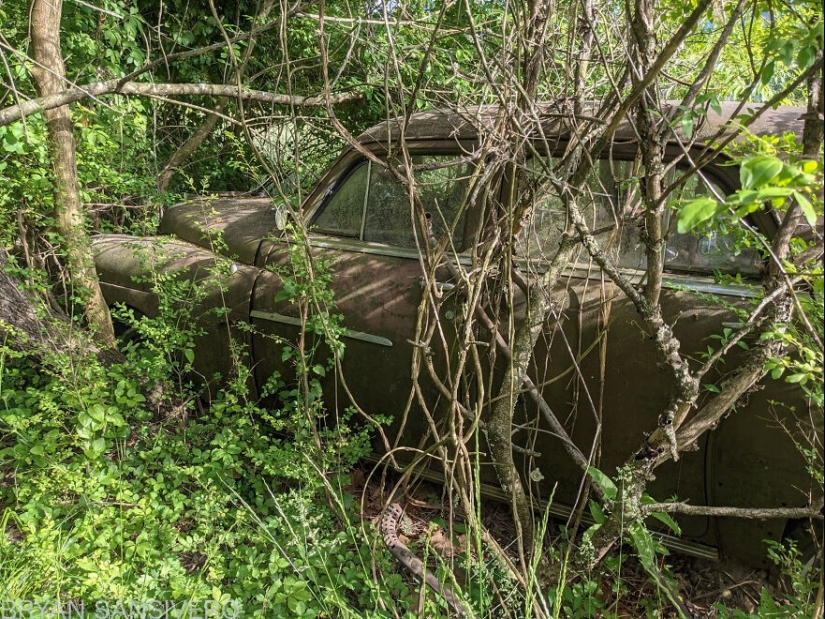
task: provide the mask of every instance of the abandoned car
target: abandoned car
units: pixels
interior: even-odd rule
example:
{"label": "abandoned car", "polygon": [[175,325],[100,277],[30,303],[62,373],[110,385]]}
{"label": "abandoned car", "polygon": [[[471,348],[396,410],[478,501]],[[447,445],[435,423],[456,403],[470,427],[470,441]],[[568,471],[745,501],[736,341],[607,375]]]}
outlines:
{"label": "abandoned car", "polygon": [[[193,368],[204,377],[229,374],[232,341],[244,343],[258,390],[275,371],[290,376],[282,355],[284,343],[298,341],[306,318],[284,292],[284,274],[292,272],[290,248],[302,244],[328,266],[345,349],[338,378],[325,376],[325,403],[330,410],[343,410],[354,402],[368,415],[394,417],[385,434],[392,445],[425,450],[433,429],[420,405],[437,412],[444,395],[420,368],[416,392],[411,375],[422,319],[438,322],[434,341],[454,351],[465,313],[466,294],[456,273],[475,268],[483,220],[467,189],[479,173],[481,133],[494,121],[495,107],[457,112],[433,111],[414,114],[404,123],[390,120],[367,131],[332,166],[300,208],[306,236],[295,235],[286,221],[286,209],[265,197],[221,195],[190,200],[165,211],[158,236],[99,235],[94,242],[96,264],[108,305],[130,307],[136,315],[156,316],[159,303],[151,273],[202,281],[221,280],[196,300],[206,333],[198,338]],[[582,250],[566,267],[554,296],[554,310],[535,349],[529,375],[581,454],[610,475],[637,450],[669,399],[670,387],[633,306]],[[821,411],[812,411],[796,387],[768,379],[713,431],[703,436],[695,450],[661,466],[648,492],[661,501],[675,496],[694,505],[754,507],[821,506],[821,488],[812,480],[791,434],[802,423],[822,440]],[[729,307],[746,305],[762,269],[763,256],[755,249],[734,250],[733,236],[720,233],[678,233],[674,226],[667,238],[662,308],[682,344],[682,352],[697,360],[720,335],[737,328],[738,319]],[[620,271],[639,283],[646,264],[641,225],[630,217],[640,180],[637,139],[630,126],[621,126],[588,177],[591,199],[585,213]],[[523,428],[524,444],[515,457],[523,466],[524,481],[546,500],[555,484],[552,511],[569,515],[587,475],[567,454],[557,434],[546,426],[534,400],[521,396],[516,428]],[[747,520],[693,516],[681,518],[682,537],[668,539],[673,547],[701,556],[734,555],[756,564],[765,557],[764,540],[779,540],[798,523],[781,519]],[[531,266],[522,272],[539,273],[559,244],[566,218],[558,197],[550,192],[527,212],[512,249],[515,259]],[[739,171],[717,152],[680,191],[687,197],[714,190],[727,195],[737,188]],[[563,156],[569,137],[560,121],[547,120],[541,140],[527,140],[526,169],[542,169],[539,159]],[[669,157],[691,154],[679,166],[702,160],[707,137],[715,135],[734,109],[725,105],[721,115],[708,111],[707,121],[684,146],[674,142]],[[801,133],[800,109],[780,108],[763,114],[749,129],[756,134]],[[508,300],[496,306],[516,323],[524,317],[524,293],[511,285]],[[401,160],[412,168],[418,195],[416,208],[406,185],[382,161],[404,171]],[[432,242],[444,250],[440,265],[432,265],[421,221],[428,221]],[[761,211],[748,222],[770,236],[778,223]],[[482,459],[484,486],[495,496],[495,474]],[[427,357],[438,372],[450,365],[450,355]],[[455,388],[465,393],[479,393],[466,384]],[[491,384],[502,373],[490,370]],[[230,264],[217,275],[216,264]]]}

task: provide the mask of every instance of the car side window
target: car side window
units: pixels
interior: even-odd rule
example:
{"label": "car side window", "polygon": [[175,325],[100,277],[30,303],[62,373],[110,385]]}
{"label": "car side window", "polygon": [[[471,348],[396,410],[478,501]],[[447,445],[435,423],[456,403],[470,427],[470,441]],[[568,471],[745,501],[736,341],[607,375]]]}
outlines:
{"label": "car side window", "polygon": [[[672,271],[740,273],[744,275],[756,276],[760,273],[761,253],[755,248],[741,247],[737,248],[734,235],[716,231],[712,231],[680,234],[676,232],[676,219],[674,215],[669,227],[671,231],[665,251],[665,266]],[[673,197],[690,198],[712,194],[711,186],[694,174],[681,189],[679,195]],[[716,195],[724,195],[723,191],[714,185]]]}
{"label": "car side window", "polygon": [[[355,166],[326,201],[312,223],[314,231],[365,241],[407,248],[416,248],[412,213],[406,185],[400,182],[387,170],[368,161],[362,161]],[[464,231],[464,218],[463,205],[471,170],[468,163],[456,163],[452,157],[439,155],[422,155],[413,158],[416,187],[436,238],[451,232],[454,245],[460,252]]]}
{"label": "car side window", "polygon": [[360,238],[362,231],[363,214],[366,204],[367,193],[366,192],[369,180],[369,165],[365,161],[349,172],[345,179],[341,182],[334,193],[330,196],[324,209],[314,223],[315,227],[320,231],[345,237]]}
{"label": "car side window", "polygon": [[362,240],[386,244],[401,247],[415,247],[411,213],[406,187],[386,170],[370,164],[371,170]]}
{"label": "car side window", "polygon": [[[643,237],[644,225],[639,184],[639,173],[632,161],[600,160],[591,172],[579,201],[579,207],[601,248],[614,263],[623,268],[643,269],[647,266]],[[737,250],[733,235],[721,233],[676,233],[676,220],[669,215],[666,224],[668,229],[665,259],[665,270],[677,272],[712,273],[716,271],[754,275],[759,274],[760,256],[758,251],[748,248]],[[561,198],[551,190],[540,198],[526,220],[517,244],[517,251],[523,256],[531,258],[549,258],[558,248],[562,233],[567,226],[567,216]],[[703,180],[694,175],[680,190],[680,197],[689,198],[708,194],[711,190]],[[578,264],[587,264],[590,256],[582,249],[577,258]],[[533,168],[539,174],[538,165],[534,163]]]}
{"label": "car side window", "polygon": [[[590,174],[578,201],[580,209],[601,248],[613,262],[627,268],[637,268],[644,265],[644,249],[641,239],[641,220],[635,206],[634,192],[622,187],[607,160],[594,167]],[[568,224],[567,213],[561,198],[553,189],[545,184],[543,193],[539,193],[538,198],[517,239],[516,251],[522,256],[539,259],[551,257],[558,248],[562,235]],[[577,258],[577,263],[587,263],[589,255],[582,249]],[[531,164],[530,174],[540,174],[539,163],[534,160]]]}

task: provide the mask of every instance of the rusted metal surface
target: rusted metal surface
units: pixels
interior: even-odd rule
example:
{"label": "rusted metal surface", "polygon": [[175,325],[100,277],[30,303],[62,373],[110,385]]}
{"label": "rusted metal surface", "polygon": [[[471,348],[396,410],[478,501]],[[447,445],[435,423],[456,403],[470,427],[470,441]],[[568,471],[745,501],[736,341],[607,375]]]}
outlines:
{"label": "rusted metal surface", "polygon": [[254,264],[262,238],[271,231],[275,230],[276,222],[274,202],[269,198],[235,197],[225,194],[220,194],[210,197],[205,197],[178,204],[170,208],[164,215],[159,232],[164,235],[174,235],[178,238],[209,249],[214,252],[232,257],[245,264]]}
{"label": "rusted metal surface", "polygon": [[167,237],[149,237],[141,238],[124,235],[100,235],[93,240],[93,250],[104,296],[109,305],[131,308],[139,315],[152,317],[158,314],[158,295],[163,289],[162,279],[171,276],[178,280],[188,280],[200,285],[190,296],[179,301],[179,309],[193,319],[203,332],[195,337],[196,353],[194,371],[212,387],[217,384],[213,379],[217,374],[225,378],[231,375],[232,365],[231,347],[233,343],[248,343],[248,335],[245,330],[237,328],[238,323],[249,321],[249,297],[261,270],[255,267],[234,261],[192,244]]}
{"label": "rusted metal surface", "polygon": [[[396,119],[387,121],[367,130],[358,139],[363,143],[391,144],[402,138],[409,140],[474,140],[480,134],[493,131],[501,109],[497,106],[468,107],[462,110],[434,110],[416,113],[408,119]],[[729,135],[737,131],[740,124],[736,117],[750,115],[748,111],[762,107],[756,104],[742,106],[734,102],[721,102],[720,113],[708,109],[705,122],[698,122],[689,141],[677,126],[676,137],[686,143],[695,142],[701,143],[720,134]],[[804,109],[790,106],[780,106],[763,114],[748,127],[749,132],[755,135],[780,135],[784,132],[792,132],[801,136]],[[548,104],[538,105],[542,119],[542,134],[546,139],[566,139],[570,134],[572,113],[562,105]],[[635,144],[637,133],[629,120],[621,123],[615,134],[616,141]],[[589,104],[578,121],[593,120],[598,112],[597,104]],[[677,111],[675,107],[666,104],[661,111],[664,117]]]}

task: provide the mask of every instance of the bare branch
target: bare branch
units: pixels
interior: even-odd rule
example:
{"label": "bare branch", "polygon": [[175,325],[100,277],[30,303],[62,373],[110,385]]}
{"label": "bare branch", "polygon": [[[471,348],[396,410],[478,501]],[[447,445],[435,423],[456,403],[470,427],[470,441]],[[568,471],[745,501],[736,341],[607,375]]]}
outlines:
{"label": "bare branch", "polygon": [[161,97],[184,96],[207,96],[229,98],[300,107],[323,107],[329,104],[338,104],[361,99],[360,93],[345,93],[313,96],[309,97],[254,90],[240,91],[236,85],[199,83],[193,84],[158,83],[153,84],[132,82],[124,84],[115,79],[81,86],[29,101],[0,110],[0,126],[4,126],[35,113],[48,110],[85,99],[108,94],[116,94],[128,96],[150,96]]}
{"label": "bare branch", "polygon": [[643,516],[660,512],[699,516],[722,517],[731,517],[755,520],[778,519],[789,519],[812,518],[818,520],[823,520],[823,515],[813,508],[751,508],[718,506],[706,506],[692,505],[681,502],[675,503],[655,503],[642,505],[640,512]]}

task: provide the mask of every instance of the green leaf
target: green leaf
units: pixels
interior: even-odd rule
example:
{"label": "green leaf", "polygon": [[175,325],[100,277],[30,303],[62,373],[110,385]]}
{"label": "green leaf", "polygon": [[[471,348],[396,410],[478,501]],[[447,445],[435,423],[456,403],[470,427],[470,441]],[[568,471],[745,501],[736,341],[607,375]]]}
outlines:
{"label": "green leaf", "polygon": [[104,423],[105,419],[105,409],[99,404],[94,404],[88,408],[87,413],[92,420],[97,423],[100,424]]}
{"label": "green leaf", "polygon": [[648,530],[642,525],[636,524],[630,527],[630,532],[633,545],[637,552],[640,561],[647,570],[655,569],[656,563],[656,544]]}
{"label": "green leaf", "polygon": [[187,361],[191,364],[193,363],[195,358],[195,354],[193,350],[188,348],[184,350],[184,355]]}
{"label": "green leaf", "polygon": [[594,521],[598,525],[602,525],[606,520],[606,516],[600,505],[594,500],[590,500],[588,504],[589,510]]}
{"label": "green leaf", "polygon": [[797,55],[797,61],[799,68],[803,70],[808,68],[813,62],[815,58],[816,54],[816,48],[808,46],[805,46],[800,49]]}
{"label": "green leaf", "polygon": [[585,543],[589,542],[595,534],[603,525],[601,524],[595,524],[588,528],[582,535],[582,541]]}
{"label": "green leaf", "polygon": [[741,189],[728,198],[727,203],[731,206],[741,205],[746,206],[756,203],[759,192],[751,189]]}
{"label": "green leaf", "polygon": [[105,441],[101,436],[93,441],[91,443],[87,449],[84,449],[84,453],[88,458],[93,459],[97,458],[104,452],[106,445]]}
{"label": "green leaf", "polygon": [[681,530],[678,524],[668,513],[664,512],[651,512],[649,516],[661,522],[666,525],[669,529],[677,535],[681,535]]}
{"label": "green leaf", "polygon": [[769,616],[762,613],[778,613],[780,610],[767,588],[763,587],[761,591],[759,612],[760,616]]}
{"label": "green leaf", "polygon": [[596,484],[601,488],[604,494],[609,500],[614,501],[618,494],[618,488],[610,478],[609,476],[594,467],[591,466],[586,470]]}
{"label": "green leaf", "polygon": [[289,281],[285,281],[282,290],[277,293],[275,297],[275,301],[293,300],[297,295],[297,289],[295,283]]}
{"label": "green leaf", "polygon": [[75,560],[75,565],[81,569],[88,572],[95,572],[99,570],[99,566],[90,559],[86,557],[80,557]]}
{"label": "green leaf", "polygon": [[718,206],[717,202],[713,199],[709,197],[700,197],[689,201],[684,204],[679,211],[678,230],[679,234],[688,232],[704,222],[709,220],[716,214]]}
{"label": "green leaf", "polygon": [[789,40],[780,41],[776,50],[778,55],[784,63],[790,65],[794,59],[795,41]]}
{"label": "green leaf", "polygon": [[812,227],[816,227],[817,215],[811,202],[802,194],[798,192],[794,192],[793,195],[803,212],[808,223]]}
{"label": "green leaf", "polygon": [[758,188],[766,184],[779,175],[783,168],[783,163],[775,157],[769,156],[759,156],[747,160],[740,166],[740,181],[744,189],[751,189]]}
{"label": "green leaf", "polygon": [[757,201],[761,202],[778,198],[786,198],[795,193],[792,189],[785,187],[778,187],[770,186],[768,187],[763,187],[757,191]]}
{"label": "green leaf", "polygon": [[685,114],[681,119],[681,128],[687,140],[691,140],[693,134],[694,124],[692,116],[689,114]]}
{"label": "green leaf", "polygon": [[[654,518],[666,526],[677,535],[682,535],[682,530],[674,519],[666,512],[653,512],[649,514],[651,518]],[[642,496],[642,505],[649,505],[652,503],[656,503],[656,499],[645,492]]]}
{"label": "green leaf", "polygon": [[[706,93],[701,95],[696,98],[696,104],[699,105],[707,103],[711,110],[713,110],[716,114],[720,115],[722,114],[722,110],[719,98],[716,94]],[[705,113],[703,111],[699,113]]]}
{"label": "green leaf", "polygon": [[775,61],[768,61],[765,66],[760,77],[762,84],[766,85],[770,82],[773,77],[775,70]]}

